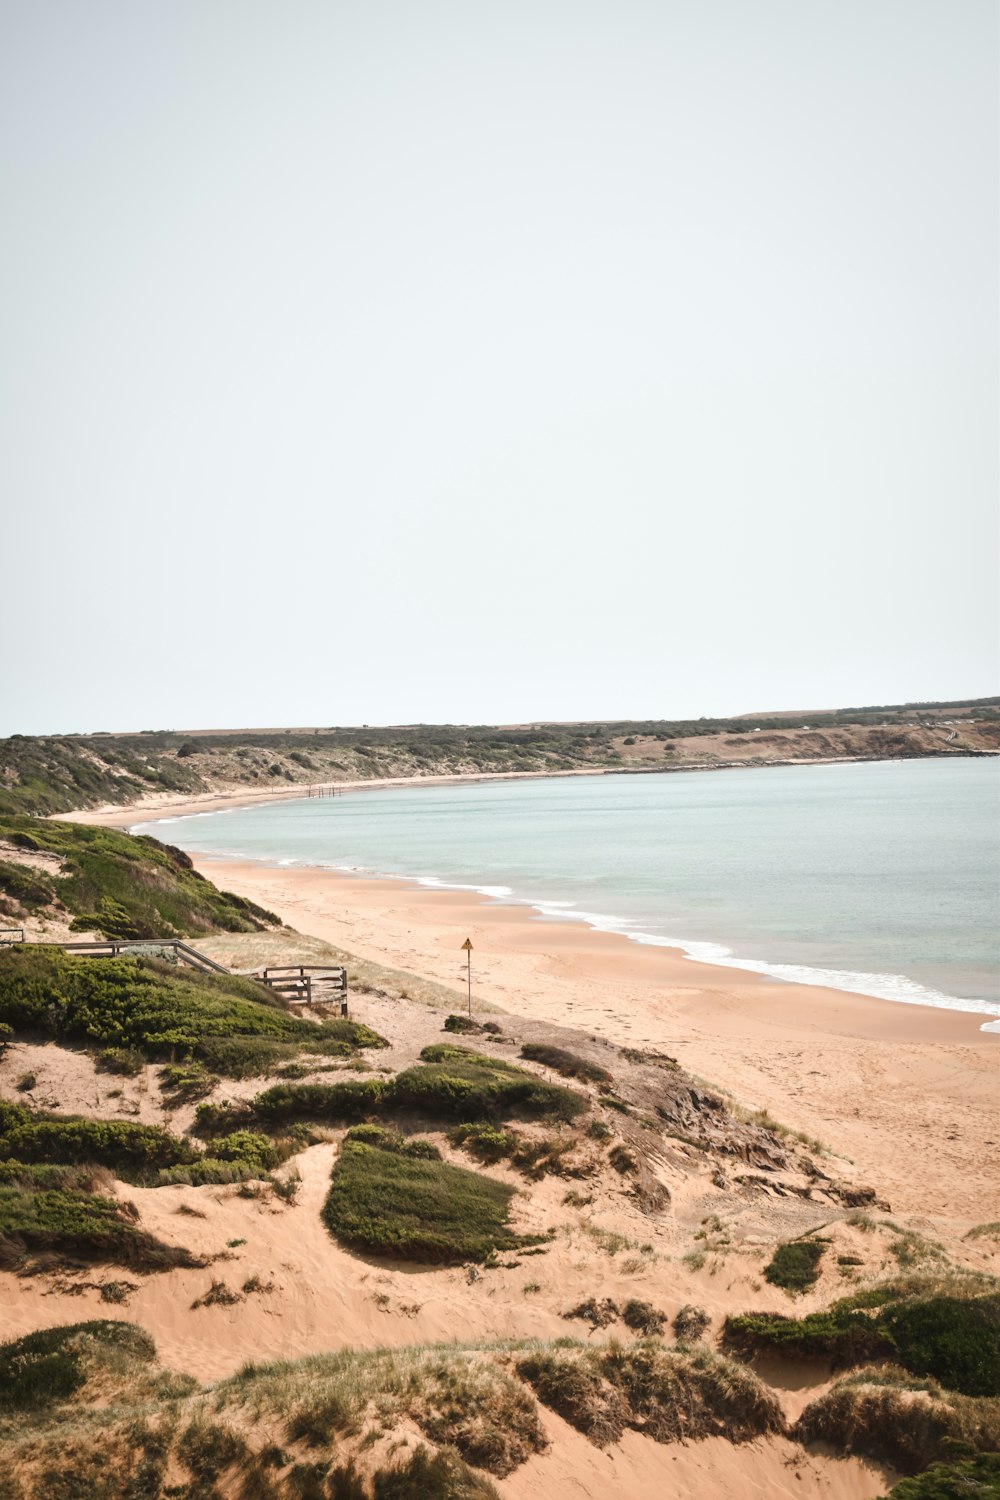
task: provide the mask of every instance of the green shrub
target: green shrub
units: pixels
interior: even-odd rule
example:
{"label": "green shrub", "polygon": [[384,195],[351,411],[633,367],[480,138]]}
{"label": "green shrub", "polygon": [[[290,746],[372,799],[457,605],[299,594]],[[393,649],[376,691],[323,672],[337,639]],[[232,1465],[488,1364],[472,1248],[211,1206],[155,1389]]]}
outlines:
{"label": "green shrub", "polygon": [[339,1018],[317,1024],[292,1015],[273,1003],[259,985],[236,976],[183,972],[150,958],[91,959],[52,948],[18,945],[0,954],[0,1019],[22,1030],[41,1031],[61,1039],[95,1042],[110,1050],[136,1049],[149,1057],[171,1060],[195,1057],[222,1074],[242,1077],[269,1070],[276,1058],[294,1057],[301,1050],[347,1049],[386,1046],[385,1040],[365,1026]]}
{"label": "green shrub", "polygon": [[244,1183],[262,1175],[258,1170],[241,1161],[224,1161],[211,1157],[204,1157],[192,1165],[163,1169],[157,1175],[156,1186],[163,1187],[178,1185],[197,1187],[209,1185],[227,1185]]}
{"label": "green shrub", "polygon": [[134,837],[118,830],[0,814],[0,836],[22,847],[54,853],[64,862],[61,875],[52,877],[33,870],[25,873],[37,888],[31,899],[39,906],[57,898],[75,917],[79,931],[97,927],[107,938],[140,939],[219,931],[251,931],[278,924],[278,918],[243,898],[222,891],[195,872],[187,854],[150,837]]}
{"label": "green shrub", "polygon": [[913,1375],[934,1377],[949,1389],[971,1396],[1000,1396],[1000,1296],[904,1295],[896,1283],[836,1302],[830,1308],[796,1319],[769,1313],[751,1313],[726,1319],[725,1338],[728,1345],[747,1355],[765,1349],[824,1358],[841,1367],[890,1357]]}
{"label": "green shrub", "polygon": [[96,1055],[95,1064],[97,1071],[110,1073],[122,1076],[134,1077],[141,1073],[145,1065],[145,1058],[136,1048],[104,1048]]}
{"label": "green shrub", "polygon": [[[311,1120],[344,1123],[360,1122],[372,1116],[390,1117],[409,1110],[443,1123],[458,1116],[467,1132],[483,1120],[494,1120],[515,1110],[536,1117],[570,1121],[586,1106],[586,1100],[567,1089],[542,1082],[521,1068],[446,1044],[423,1049],[423,1063],[392,1078],[368,1078],[327,1084],[282,1082],[261,1093],[246,1105],[229,1108],[202,1104],[196,1112],[196,1128],[201,1136],[255,1121],[269,1129],[284,1121]],[[546,1153],[563,1154],[573,1142],[545,1142]],[[541,1153],[527,1142],[535,1161]]]}
{"label": "green shrub", "polygon": [[0,1184],[30,1189],[61,1189],[88,1193],[109,1190],[113,1181],[112,1174],[105,1168],[94,1164],[76,1165],[42,1164],[29,1164],[13,1160],[0,1161]]}
{"label": "green shrub", "polygon": [[485,1122],[459,1125],[453,1128],[449,1137],[455,1144],[461,1145],[475,1158],[485,1164],[493,1164],[511,1155],[518,1142],[515,1133]]}
{"label": "green shrub", "polygon": [[966,1299],[947,1296],[911,1300],[888,1306],[882,1313],[881,1324],[898,1352],[895,1357],[908,1370],[917,1375],[931,1375],[949,1389],[970,1396],[1000,1396],[1000,1294]]}
{"label": "green shrub", "polygon": [[819,1279],[819,1264],[826,1246],[817,1240],[802,1239],[780,1244],[763,1273],[767,1281],[794,1294],[804,1292]]}
{"label": "green shrub", "polygon": [[390,1132],[364,1126],[360,1134],[352,1129],[344,1139],[322,1215],[329,1229],[346,1244],[368,1252],[428,1262],[447,1263],[484,1260],[491,1251],[514,1249],[528,1241],[508,1231],[507,1220],[513,1189],[483,1175],[431,1159],[424,1142],[408,1142]]}
{"label": "green shrub", "polygon": [[538,1043],[526,1043],[521,1048],[521,1057],[547,1066],[565,1076],[588,1082],[608,1084],[613,1083],[613,1075],[606,1069],[560,1047]]}
{"label": "green shrub", "polygon": [[32,1110],[22,1105],[0,1099],[0,1159],[13,1158],[26,1163],[45,1162],[68,1164],[97,1161],[123,1174],[138,1176],[155,1169],[192,1162],[199,1154],[192,1144],[172,1135],[162,1128],[123,1121],[96,1120],[77,1116],[60,1116]]}
{"label": "green shrub", "polygon": [[424,1048],[420,1055],[423,1065],[398,1074],[392,1088],[393,1104],[440,1119],[456,1118],[465,1120],[496,1119],[518,1109],[529,1117],[571,1121],[588,1107],[584,1097],[560,1086],[547,1084],[521,1068],[444,1042]]}
{"label": "green shrub", "polygon": [[52,904],[55,899],[55,887],[52,879],[44,872],[0,859],[0,892],[7,896],[20,907],[33,912]]}
{"label": "green shrub", "polygon": [[181,1064],[168,1064],[161,1069],[159,1075],[161,1089],[172,1105],[199,1100],[212,1092],[219,1082],[219,1077],[207,1071],[198,1061]]}
{"label": "green shrub", "polygon": [[85,1384],[89,1362],[103,1353],[117,1351],[144,1363],[152,1363],[157,1353],[153,1341],[145,1331],[133,1324],[116,1321],[96,1320],[37,1331],[0,1346],[0,1409],[30,1411],[66,1399]]}
{"label": "green shrub", "polygon": [[901,1480],[884,1500],[1000,1500],[1000,1453],[981,1454],[951,1463],[935,1464],[918,1476]]}
{"label": "green shrub", "polygon": [[259,1133],[247,1130],[238,1130],[215,1140],[212,1147],[214,1157],[221,1160],[242,1162],[257,1170],[261,1175],[277,1166],[280,1158],[271,1139]]}
{"label": "green shrub", "polygon": [[[380,1078],[367,1078],[327,1084],[278,1084],[255,1097],[250,1107],[252,1117],[269,1126],[288,1120],[318,1120],[342,1123],[361,1121],[367,1116],[378,1111],[390,1086],[387,1081]],[[210,1117],[199,1111],[198,1118],[199,1125]]]}
{"label": "green shrub", "polygon": [[483,1029],[481,1025],[469,1016],[454,1013],[447,1016],[443,1024],[443,1030],[453,1034],[468,1034],[481,1033]]}
{"label": "green shrub", "polygon": [[212,1071],[228,1078],[242,1079],[262,1076],[273,1073],[283,1064],[293,1060],[301,1050],[301,1044],[260,1035],[202,1036],[197,1043],[198,1058]]}
{"label": "green shrub", "polygon": [[35,1191],[0,1185],[0,1264],[9,1268],[22,1262],[29,1253],[53,1252],[66,1262],[111,1262],[142,1271],[158,1271],[204,1263],[185,1249],[167,1246],[133,1224],[126,1207],[117,1200],[66,1190],[43,1189]]}
{"label": "green shrub", "polygon": [[828,1359],[836,1368],[889,1357],[894,1349],[876,1318],[848,1301],[834,1304],[830,1309],[798,1319],[775,1313],[753,1312],[727,1318],[724,1327],[724,1339],[727,1346],[749,1356],[765,1349],[790,1355]]}

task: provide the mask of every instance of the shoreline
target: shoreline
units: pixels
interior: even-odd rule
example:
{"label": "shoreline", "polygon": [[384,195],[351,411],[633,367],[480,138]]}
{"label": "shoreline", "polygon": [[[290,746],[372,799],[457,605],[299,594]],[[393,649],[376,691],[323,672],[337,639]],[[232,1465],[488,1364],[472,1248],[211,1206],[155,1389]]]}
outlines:
{"label": "shoreline", "polygon": [[[465,998],[464,938],[473,942],[473,996],[511,1014],[544,1019],[623,1045],[666,1052],[692,1073],[731,1093],[748,1109],[765,1109],[789,1128],[806,1132],[855,1162],[861,1178],[885,1192],[898,1212],[984,1217],[1000,1194],[991,1147],[999,1143],[1000,1053],[996,1037],[978,1031],[979,1015],[776,981],[766,976],[689,959],[679,950],[636,944],[623,935],[539,918],[524,907],[505,906],[475,893],[418,886],[415,882],[198,856],[195,869],[274,912],[287,924],[361,958],[425,977],[454,989],[457,1007]],[[355,1003],[364,1017],[364,994]]]}
{"label": "shoreline", "polygon": [[[871,1003],[975,1018],[981,1033],[1000,1036],[1000,1010],[978,1008],[986,1003],[945,996],[960,1003],[952,1005],[888,995],[837,983],[833,972],[828,983],[821,969],[802,979],[771,971],[786,966],[761,960],[739,960],[721,942],[696,939],[665,943],[617,929],[621,919],[609,915],[607,920],[617,925],[606,927],[568,915],[544,912],[529,899],[512,892],[509,904],[499,902],[489,887],[478,888],[444,880],[433,883],[402,874],[333,868],[325,865],[293,864],[206,850],[199,857],[224,867],[255,866],[284,874],[293,869],[371,882],[402,883],[433,894],[455,893],[521,913],[540,926],[568,925],[597,936],[617,936],[631,948],[650,948],[696,969],[711,971],[706,979],[738,975],[795,991],[822,991],[855,998]],[[308,800],[309,785],[302,788],[200,795],[183,801],[163,802],[159,796],[133,804],[78,811],[53,817],[131,831],[142,824],[168,823],[183,818],[290,800]],[[549,773],[517,772],[513,773],[473,773],[450,776],[397,778],[348,783],[348,791],[470,784],[518,779],[548,779]],[[551,774],[558,777],[598,774],[620,774],[616,771],[587,771],[575,769]],[[715,959],[695,950],[718,946],[723,952]],[[312,783],[313,788],[331,784]],[[844,979],[856,976],[845,971]]]}
{"label": "shoreline", "polygon": [[908,760],[936,760],[998,758],[1000,752],[974,750],[964,753],[898,757],[843,756],[839,757],[791,758],[754,763],[745,761],[692,763],[683,765],[574,767],[570,769],[503,772],[468,772],[334,782],[301,782],[289,787],[206,792],[180,796],[172,792],[155,793],[128,804],[108,804],[49,815],[53,820],[127,829],[137,823],[171,817],[180,817],[298,799],[308,800],[312,791],[335,789],[336,796],[361,791],[461,785],[522,780],[540,780],[584,776],[634,776],[664,774],[701,773],[729,770],[749,770],[855,764],[885,764]]}

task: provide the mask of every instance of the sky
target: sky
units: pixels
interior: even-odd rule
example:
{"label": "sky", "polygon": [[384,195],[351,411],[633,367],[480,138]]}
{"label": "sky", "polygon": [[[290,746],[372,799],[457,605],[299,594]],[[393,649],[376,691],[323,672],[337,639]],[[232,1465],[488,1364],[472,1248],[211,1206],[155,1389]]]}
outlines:
{"label": "sky", "polygon": [[997,8],[988,0],[90,0],[4,0],[0,10],[0,734],[167,728],[679,717],[984,695],[998,692],[998,417]]}

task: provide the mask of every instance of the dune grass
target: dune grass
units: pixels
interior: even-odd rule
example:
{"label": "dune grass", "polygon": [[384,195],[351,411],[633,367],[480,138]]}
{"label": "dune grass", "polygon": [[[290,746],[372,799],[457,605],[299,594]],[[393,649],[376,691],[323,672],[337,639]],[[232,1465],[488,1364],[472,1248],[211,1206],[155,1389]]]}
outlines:
{"label": "dune grass", "polygon": [[155,1343],[145,1330],[126,1322],[99,1320],[41,1330],[0,1345],[0,1413],[18,1409],[34,1411],[66,1399],[86,1383],[89,1361],[95,1354],[107,1356],[113,1352],[144,1364],[150,1364],[156,1357]]}
{"label": "dune grass", "polygon": [[511,1250],[538,1241],[513,1234],[506,1225],[514,1189],[482,1174],[444,1163],[433,1144],[419,1140],[409,1140],[376,1126],[361,1126],[349,1131],[342,1145],[323,1212],[324,1223],[343,1243],[366,1252],[434,1263],[481,1261],[495,1251]]}
{"label": "dune grass", "polygon": [[[546,1446],[538,1398],[599,1445],[608,1446],[630,1428],[664,1444],[719,1435],[736,1444],[785,1429],[778,1403],[752,1372],[704,1349],[670,1348],[654,1337],[628,1345],[505,1341],[339,1351],[245,1368],[207,1389],[158,1368],[149,1336],[129,1324],[95,1322],[30,1335],[0,1348],[0,1495],[10,1500],[134,1500],[168,1493],[192,1499],[224,1494],[243,1500],[499,1500],[489,1475],[504,1479]],[[849,1378],[810,1406],[791,1435],[803,1442],[824,1441],[913,1473],[946,1454],[948,1464],[896,1489],[895,1500],[956,1500],[959,1495],[991,1496],[998,1461],[983,1455],[1000,1442],[996,1400],[951,1396],[934,1384],[885,1366]]]}
{"label": "dune grass", "polygon": [[627,1427],[638,1429],[662,1443],[719,1435],[735,1443],[785,1429],[780,1407],[772,1392],[747,1368],[703,1348],[668,1348],[655,1338],[623,1347],[615,1343],[594,1347],[567,1340],[528,1352],[517,1361],[517,1372],[532,1385],[540,1399],[601,1447],[618,1441]]}
{"label": "dune grass", "polygon": [[231,1406],[239,1408],[244,1421],[267,1422],[280,1417],[288,1439],[319,1449],[334,1446],[341,1437],[358,1433],[368,1420],[387,1427],[405,1417],[414,1422],[430,1442],[455,1448],[465,1461],[503,1477],[546,1444],[536,1404],[530,1390],[507,1368],[506,1345],[419,1345],[394,1349],[342,1350],[260,1367],[250,1365],[214,1388],[216,1410],[224,1415]]}
{"label": "dune grass", "polygon": [[948,1391],[932,1379],[914,1377],[896,1366],[881,1366],[852,1373],[806,1408],[792,1434],[802,1442],[828,1442],[839,1450],[855,1452],[889,1464],[905,1474],[914,1474],[931,1464],[954,1456],[956,1445],[964,1445],[967,1452],[993,1452],[1000,1448],[1000,1401],[994,1398],[974,1398]]}

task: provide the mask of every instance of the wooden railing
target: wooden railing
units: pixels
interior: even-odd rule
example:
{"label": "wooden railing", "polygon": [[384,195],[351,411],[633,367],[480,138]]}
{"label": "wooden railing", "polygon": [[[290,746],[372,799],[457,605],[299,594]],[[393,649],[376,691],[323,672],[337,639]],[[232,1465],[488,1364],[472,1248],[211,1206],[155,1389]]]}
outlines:
{"label": "wooden railing", "polygon": [[347,986],[347,969],[341,966],[298,965],[269,966],[257,972],[256,976],[269,988],[291,1004],[310,1005],[339,1004],[342,1016],[348,1015]]}
{"label": "wooden railing", "polygon": [[57,946],[66,951],[78,952],[85,956],[100,957],[116,957],[124,955],[153,957],[171,954],[194,968],[226,974],[231,972],[228,968],[178,940],[149,940],[117,941],[119,940],[51,943],[41,946]]}

